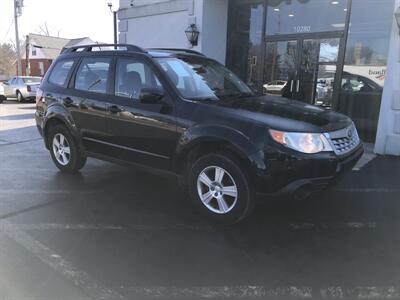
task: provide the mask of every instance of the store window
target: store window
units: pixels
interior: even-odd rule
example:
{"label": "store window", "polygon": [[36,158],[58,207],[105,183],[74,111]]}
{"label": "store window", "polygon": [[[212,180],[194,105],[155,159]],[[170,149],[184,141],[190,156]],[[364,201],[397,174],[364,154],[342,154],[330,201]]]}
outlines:
{"label": "store window", "polygon": [[268,1],[267,18],[267,35],[292,34],[337,31],[346,29],[345,28],[348,0],[339,0],[335,1],[331,0],[271,0]]}
{"label": "store window", "polygon": [[230,69],[254,89],[262,85],[262,75],[261,71],[262,51],[263,31],[264,9],[265,7],[263,3],[250,1],[242,2],[232,2],[230,9],[230,18],[229,27],[227,63]]}
{"label": "store window", "polygon": [[391,28],[393,19],[394,4],[394,0],[353,0],[343,72],[339,102],[339,110],[343,113],[350,116],[355,122],[360,132],[361,137],[366,141],[374,143],[381,104],[381,99],[385,78]]}

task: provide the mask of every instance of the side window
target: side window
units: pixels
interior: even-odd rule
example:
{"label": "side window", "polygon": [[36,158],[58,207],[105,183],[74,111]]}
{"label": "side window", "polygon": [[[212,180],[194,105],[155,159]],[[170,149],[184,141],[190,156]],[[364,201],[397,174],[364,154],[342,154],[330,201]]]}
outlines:
{"label": "side window", "polygon": [[128,59],[122,58],[117,60],[116,74],[115,83],[115,95],[117,96],[129,98],[138,100],[142,88],[155,88],[162,89],[161,84],[152,70],[147,64],[137,59]]}
{"label": "side window", "polygon": [[66,81],[74,63],[74,60],[65,60],[57,62],[51,73],[49,77],[49,82],[55,85],[60,86],[64,86],[66,83]]}
{"label": "side window", "polygon": [[104,58],[94,57],[92,58],[84,58],[81,63],[77,72],[75,82],[75,89],[85,91],[107,94],[108,78],[111,60],[110,58]]}

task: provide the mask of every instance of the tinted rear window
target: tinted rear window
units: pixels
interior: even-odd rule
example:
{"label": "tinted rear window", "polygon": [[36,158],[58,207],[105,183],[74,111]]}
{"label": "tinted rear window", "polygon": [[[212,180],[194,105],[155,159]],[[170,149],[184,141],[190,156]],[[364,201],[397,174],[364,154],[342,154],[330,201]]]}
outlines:
{"label": "tinted rear window", "polygon": [[22,78],[23,82],[27,84],[39,83],[41,82],[41,78],[39,77],[25,77],[27,78]]}
{"label": "tinted rear window", "polygon": [[65,60],[57,62],[51,73],[49,78],[49,82],[55,85],[61,86],[65,86],[67,79],[72,68],[74,63],[74,60],[70,59],[72,60]]}

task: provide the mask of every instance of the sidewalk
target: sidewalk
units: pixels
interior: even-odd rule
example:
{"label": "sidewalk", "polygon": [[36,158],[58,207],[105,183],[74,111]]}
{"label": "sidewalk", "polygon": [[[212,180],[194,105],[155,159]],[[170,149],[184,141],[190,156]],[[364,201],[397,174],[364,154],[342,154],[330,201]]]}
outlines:
{"label": "sidewalk", "polygon": [[375,157],[358,170],[354,170],[343,178],[336,187],[336,189],[346,188],[357,189],[368,191],[383,192],[394,191],[398,191],[399,200],[400,202],[400,157],[380,156],[375,156]]}

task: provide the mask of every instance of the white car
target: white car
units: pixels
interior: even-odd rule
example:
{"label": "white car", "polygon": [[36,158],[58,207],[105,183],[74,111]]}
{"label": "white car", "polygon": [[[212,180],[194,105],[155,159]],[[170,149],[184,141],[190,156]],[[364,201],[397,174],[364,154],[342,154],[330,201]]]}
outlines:
{"label": "white car", "polygon": [[287,83],[287,81],[280,80],[276,80],[263,85],[263,88],[264,94],[281,94]]}
{"label": "white car", "polygon": [[27,76],[15,76],[8,81],[4,83],[4,92],[6,97],[14,98],[15,97],[17,98],[18,102],[22,102],[26,100],[34,100],[36,97],[36,92],[40,85],[42,79],[41,77]]}
{"label": "white car", "polygon": [[0,81],[0,103],[2,103],[6,98],[4,94],[4,87],[2,83]]}

